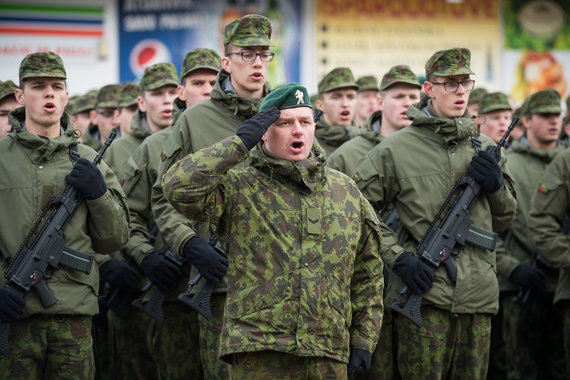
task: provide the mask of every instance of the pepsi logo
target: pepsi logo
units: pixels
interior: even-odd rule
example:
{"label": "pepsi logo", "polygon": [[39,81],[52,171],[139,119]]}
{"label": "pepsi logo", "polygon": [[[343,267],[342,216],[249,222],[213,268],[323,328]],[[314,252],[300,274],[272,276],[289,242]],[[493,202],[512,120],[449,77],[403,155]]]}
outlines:
{"label": "pepsi logo", "polygon": [[145,39],[136,44],[132,50],[129,58],[130,64],[130,68],[137,78],[141,78],[146,67],[150,66],[157,63],[171,63],[171,55],[169,50],[164,43],[155,39]]}

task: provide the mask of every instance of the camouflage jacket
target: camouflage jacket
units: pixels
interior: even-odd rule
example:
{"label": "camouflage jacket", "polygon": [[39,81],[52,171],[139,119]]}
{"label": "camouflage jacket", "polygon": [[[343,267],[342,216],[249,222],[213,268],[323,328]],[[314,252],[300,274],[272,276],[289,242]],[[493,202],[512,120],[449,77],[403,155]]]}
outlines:
{"label": "camouflage jacket", "polygon": [[145,113],[142,113],[137,109],[131,121],[131,132],[127,135],[113,142],[105,156],[106,161],[115,173],[118,179],[122,180],[123,172],[123,168],[129,157],[144,140],[153,133],[150,130],[145,117]]}
{"label": "camouflage jacket", "polygon": [[[474,121],[468,116],[452,119],[429,116],[426,112],[435,115],[433,108],[424,101],[409,108],[407,114],[413,121],[412,125],[387,137],[361,160],[356,170],[355,179],[359,188],[376,209],[380,210],[390,203],[394,205],[400,218],[400,228],[397,236],[382,223],[384,249],[381,254],[384,262],[391,267],[395,261],[405,250],[415,252],[417,244],[422,238],[456,182],[468,174],[468,167],[475,152],[471,139],[474,128]],[[457,266],[457,282],[453,285],[442,265],[435,270],[433,287],[424,295],[423,302],[454,313],[496,313],[498,309],[498,284],[496,272],[495,253],[468,244],[455,259]],[[512,178],[505,168],[506,159],[501,157],[505,185],[493,194],[484,194],[477,199],[470,210],[470,219],[473,224],[488,231],[501,231],[508,228],[515,216],[516,201]],[[389,280],[387,302],[395,300],[403,284],[400,277],[394,274]],[[480,138],[484,149],[493,142],[483,134]]]}
{"label": "camouflage jacket", "polygon": [[[21,123],[25,118],[25,112],[23,107],[10,114],[9,118],[13,131],[6,137],[0,140],[0,193],[0,208],[3,212],[0,218],[0,250],[7,259],[14,256],[40,214],[51,198],[62,194],[67,187],[65,177],[72,169],[68,146],[78,142],[75,132],[67,114],[62,115],[61,124],[65,132],[56,138],[48,139],[34,135],[23,130]],[[117,249],[126,241],[128,233],[128,216],[125,196],[113,172],[102,160],[98,167],[106,181],[107,190],[103,196],[97,199],[85,201],[78,209],[64,230],[64,240],[66,245],[75,250],[95,255],[95,251],[109,259],[107,254]],[[58,302],[47,310],[43,308],[34,290],[25,296],[26,308],[23,317],[40,314],[93,315],[98,312],[97,296],[99,285],[99,275],[98,266],[94,264],[89,275],[63,267],[54,271],[46,282]],[[76,144],[80,156],[92,161],[97,153],[83,144]],[[0,260],[0,268],[4,272],[5,266]],[[5,278],[1,275],[0,284],[5,283]]]}
{"label": "camouflage jacket", "polygon": [[366,131],[344,143],[329,156],[328,156],[326,160],[329,167],[340,171],[351,177],[354,173],[360,159],[375,146],[383,140],[383,137],[377,132],[372,130],[371,123],[381,117],[381,111],[376,111],[367,120],[363,126]]}
{"label": "camouflage jacket", "polygon": [[[531,199],[539,184],[539,180],[546,167],[564,147],[560,146],[552,150],[546,150],[536,149],[530,146],[527,140],[523,137],[520,142],[515,141],[507,152],[507,166],[514,180],[517,197],[517,211],[516,218],[504,237],[504,249],[497,250],[497,268],[500,279],[501,291],[518,290],[519,287],[508,280],[514,269],[521,264],[527,264],[531,262],[531,252],[534,248],[528,222]],[[553,273],[546,280],[546,290],[552,292],[555,288],[558,276]]]}
{"label": "camouflage jacket", "polygon": [[[173,164],[188,154],[211,145],[224,138],[233,135],[244,121],[257,113],[262,99],[258,99],[238,97],[235,93],[223,91],[221,83],[230,75],[222,69],[218,74],[215,85],[211,93],[211,98],[193,106],[185,110],[172,127],[171,134],[165,141],[161,155],[162,161],[159,166],[157,179],[162,178],[163,173]],[[153,215],[165,239],[173,249],[181,254],[185,243],[197,233],[192,229],[193,222],[176,212],[164,198],[162,192],[161,181],[157,180],[152,189],[152,207]],[[219,291],[225,291],[225,280],[219,284]],[[266,83],[265,93],[269,93],[269,87]],[[204,231],[208,231],[207,226],[202,226]],[[201,235],[205,238],[210,239],[205,235]]]}
{"label": "camouflage jacket", "polygon": [[[382,292],[383,288],[382,263],[379,257],[380,239],[377,217],[370,205],[347,176],[325,167],[321,148],[313,149],[313,156],[301,162],[284,161],[269,156],[259,144],[250,155],[239,137],[232,136],[186,157],[174,165],[164,176],[163,185],[165,195],[177,210],[190,218],[209,220],[216,226],[216,234],[229,258],[228,287],[220,345],[220,356],[227,361],[233,353],[272,350],[303,356],[327,357],[344,362],[348,361],[350,347],[358,347],[373,353],[378,337],[383,313]],[[240,170],[235,166],[251,157],[251,165]]]}
{"label": "camouflage jacket", "polygon": [[563,220],[570,217],[570,149],[565,149],[548,165],[534,192],[531,203],[529,223],[534,244],[538,252],[553,266],[560,269],[560,276],[555,293],[554,302],[570,299],[570,240],[568,232],[561,231]]}

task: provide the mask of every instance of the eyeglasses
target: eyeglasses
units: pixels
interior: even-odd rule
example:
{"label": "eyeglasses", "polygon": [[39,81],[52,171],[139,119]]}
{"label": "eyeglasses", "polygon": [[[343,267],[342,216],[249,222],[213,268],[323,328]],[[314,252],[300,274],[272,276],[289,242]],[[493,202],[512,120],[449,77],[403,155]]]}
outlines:
{"label": "eyeglasses", "polygon": [[462,84],[461,85],[465,91],[471,91],[474,87],[475,80],[465,80],[463,81],[458,81],[460,82],[455,81],[441,82],[429,82],[435,85],[443,85],[446,92],[455,92],[458,88],[460,84]]}
{"label": "eyeglasses", "polygon": [[251,62],[256,60],[257,56],[259,56],[261,61],[266,62],[270,62],[272,61],[274,57],[274,53],[270,52],[264,52],[258,53],[250,51],[244,51],[240,52],[229,53],[226,55],[240,55],[243,61],[247,62]]}

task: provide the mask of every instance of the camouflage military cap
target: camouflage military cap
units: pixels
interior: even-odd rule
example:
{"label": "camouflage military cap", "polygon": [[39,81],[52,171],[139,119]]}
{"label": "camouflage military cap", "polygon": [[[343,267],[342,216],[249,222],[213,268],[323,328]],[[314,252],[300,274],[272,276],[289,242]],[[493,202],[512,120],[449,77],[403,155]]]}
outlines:
{"label": "camouflage military cap", "polygon": [[0,101],[4,99],[6,97],[10,95],[13,95],[18,87],[13,81],[9,80],[2,82],[1,80],[0,83]]}
{"label": "camouflage military cap", "polygon": [[61,57],[55,53],[51,52],[35,52],[27,55],[21,62],[19,69],[19,77],[20,81],[32,77],[45,77],[66,79],[66,71]]}
{"label": "camouflage military cap", "polygon": [[102,87],[98,92],[96,97],[95,108],[118,108],[118,100],[120,89],[120,84],[112,84],[108,85]]}
{"label": "camouflage military cap", "polygon": [[485,94],[480,98],[478,110],[478,114],[484,114],[495,111],[502,110],[511,110],[507,95],[501,92],[494,92]]}
{"label": "camouflage military cap", "polygon": [[323,93],[339,89],[350,88],[357,90],[359,89],[359,85],[355,81],[353,74],[350,68],[344,67],[339,67],[332,70],[319,82],[318,87],[318,93],[319,95]]}
{"label": "camouflage military cap", "polygon": [[479,103],[481,99],[484,95],[488,93],[486,89],[482,87],[479,87],[472,90],[469,95],[468,105],[473,105],[471,104]]}
{"label": "camouflage military cap", "polygon": [[384,91],[391,86],[397,83],[403,83],[412,85],[417,87],[421,90],[421,86],[417,77],[413,72],[409,66],[405,65],[398,65],[392,67],[383,77],[381,82],[380,91]]}
{"label": "camouflage military cap", "polygon": [[545,113],[562,113],[561,102],[561,96],[556,90],[552,89],[547,89],[545,90],[539,91],[529,96],[527,105],[526,114]]}
{"label": "camouflage military cap", "polygon": [[118,99],[118,105],[120,108],[132,106],[137,104],[137,99],[140,94],[140,85],[133,83],[123,83],[120,88]]}
{"label": "camouflage military cap", "polygon": [[95,107],[98,90],[92,90],[76,99],[73,106],[71,110],[71,114],[76,114],[87,111],[93,110]]}
{"label": "camouflage military cap", "polygon": [[465,75],[463,74],[474,74],[470,68],[470,63],[471,53],[469,49],[456,47],[436,52],[429,58],[425,65],[426,77],[428,78],[433,75],[438,76]]}
{"label": "camouflage military cap", "polygon": [[76,102],[79,97],[78,95],[74,95],[76,96],[72,96],[68,97],[67,103],[63,111],[69,115],[72,115],[73,113],[73,109]]}
{"label": "camouflage military cap", "polygon": [[140,82],[141,91],[152,90],[168,85],[173,85],[178,86],[178,78],[177,71],[174,65],[170,63],[159,63],[146,67]]}
{"label": "camouflage military cap", "polygon": [[265,97],[260,107],[260,111],[274,106],[280,109],[285,109],[305,106],[306,107],[313,108],[306,88],[296,83],[290,83],[272,91]]}
{"label": "camouflage military cap", "polygon": [[181,83],[183,78],[193,71],[200,69],[208,69],[217,72],[221,69],[221,60],[219,55],[214,50],[203,48],[197,48],[187,53],[184,59],[182,67],[182,71],[180,79]]}
{"label": "camouflage military cap", "polygon": [[242,17],[231,22],[224,27],[223,40],[224,45],[231,43],[236,46],[271,46],[270,40],[272,31],[270,20],[264,16],[256,14],[250,14]]}
{"label": "camouflage military cap", "polygon": [[369,75],[367,76],[363,76],[357,79],[356,83],[359,87],[359,92],[364,91],[368,91],[372,90],[379,91],[378,84],[378,82],[375,76]]}

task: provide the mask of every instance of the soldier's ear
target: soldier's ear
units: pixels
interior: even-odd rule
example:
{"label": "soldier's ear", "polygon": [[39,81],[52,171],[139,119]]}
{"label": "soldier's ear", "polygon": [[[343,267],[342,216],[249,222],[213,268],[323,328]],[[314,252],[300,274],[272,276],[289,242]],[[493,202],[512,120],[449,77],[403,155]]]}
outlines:
{"label": "soldier's ear", "polygon": [[24,105],[24,94],[22,90],[18,88],[18,89],[15,90],[15,95],[14,93],[17,103],[20,105]]}

